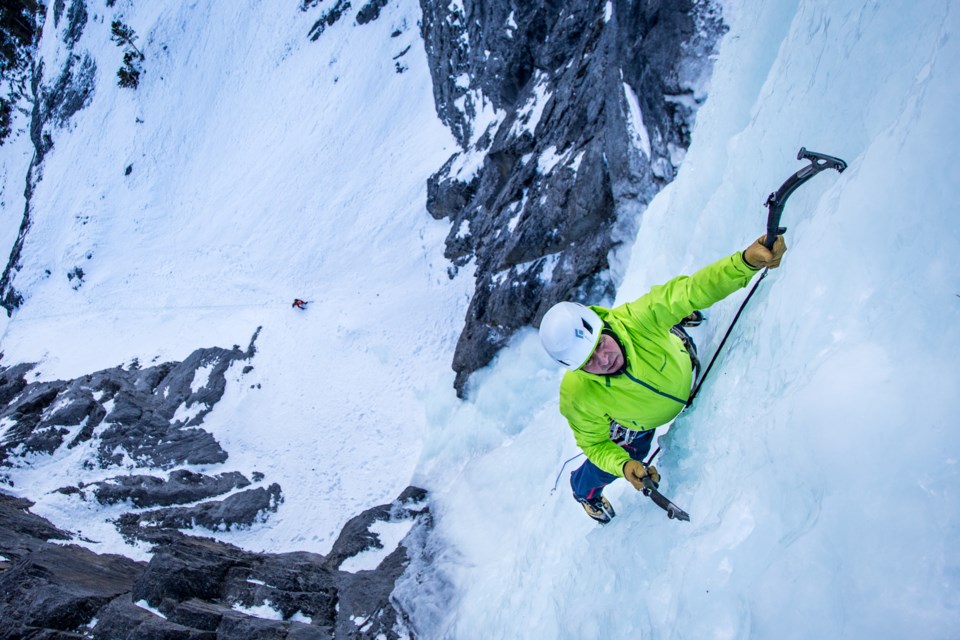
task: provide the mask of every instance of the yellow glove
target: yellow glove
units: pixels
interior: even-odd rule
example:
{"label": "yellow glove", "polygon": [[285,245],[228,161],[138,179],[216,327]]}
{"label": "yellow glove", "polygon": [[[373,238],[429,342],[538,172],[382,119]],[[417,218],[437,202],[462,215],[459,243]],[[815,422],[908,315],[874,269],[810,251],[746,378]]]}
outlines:
{"label": "yellow glove", "polygon": [[655,487],[659,486],[660,475],[654,466],[647,467],[641,462],[632,459],[625,462],[622,469],[624,476],[636,490],[641,491],[645,488],[643,482],[643,478],[649,476]]}
{"label": "yellow glove", "polygon": [[765,267],[773,269],[778,267],[783,256],[787,248],[782,235],[778,235],[772,249],[767,249],[763,243],[767,235],[763,235],[743,252],[743,258],[747,264],[755,269],[759,269]]}

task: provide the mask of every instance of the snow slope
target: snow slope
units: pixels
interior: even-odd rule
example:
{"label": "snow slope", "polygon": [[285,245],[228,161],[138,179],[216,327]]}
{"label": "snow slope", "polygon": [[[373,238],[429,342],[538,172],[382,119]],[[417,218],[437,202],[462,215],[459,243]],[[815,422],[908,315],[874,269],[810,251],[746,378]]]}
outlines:
{"label": "snow slope", "polygon": [[[283,487],[285,504],[266,526],[221,536],[254,549],[327,551],[346,520],[370,506],[391,501],[409,484],[427,425],[417,397],[428,387],[452,388],[452,352],[467,303],[468,279],[450,282],[442,255],[447,228],[425,212],[426,179],[453,152],[453,138],[437,120],[426,58],[419,38],[417,2],[390,3],[375,22],[356,26],[351,12],[313,43],[306,37],[320,10],[301,12],[296,2],[282,6],[252,2],[118,2],[112,13],[92,15],[77,48],[90,50],[98,64],[98,83],[92,103],[55,135],[33,202],[34,218],[16,285],[27,299],[7,325],[1,342],[5,363],[37,361],[41,379],[67,378],[123,363],[180,360],[199,347],[245,345],[261,325],[253,371],[234,382],[204,425],[231,455],[225,466],[196,471],[256,470]],[[74,499],[47,491],[116,474],[117,470],[84,471],[56,457],[11,474],[17,490],[39,501],[35,511],[103,543],[94,549],[127,551],[110,524]],[[123,54],[109,39],[110,22],[116,15],[137,31],[146,60],[139,90],[117,88],[114,75]],[[54,58],[63,45],[54,29],[47,30],[40,50]],[[4,210],[4,224],[18,226],[23,204]],[[295,296],[313,301],[305,313],[290,309]],[[397,73],[394,57],[408,47],[404,73]],[[66,276],[77,265],[85,272],[81,287]]]}
{"label": "snow slope", "polygon": [[[679,273],[687,273],[746,245],[765,230],[765,197],[802,164],[794,159],[800,146],[840,156],[851,164],[846,173],[824,172],[794,194],[784,215],[789,249],[782,266],[762,283],[697,402],[661,439],[662,491],[691,514],[691,523],[670,522],[653,504],[620,481],[606,490],[620,515],[603,529],[590,522],[569,495],[568,466],[551,492],[562,464],[578,452],[555,403],[560,374],[542,355],[533,330],[477,379],[469,403],[457,404],[439,395],[428,402],[434,436],[420,468],[425,483],[439,493],[439,572],[457,596],[454,607],[412,598],[426,637],[484,638],[956,638],[960,633],[960,507],[958,501],[958,370],[954,359],[960,348],[960,233],[954,219],[960,176],[955,109],[960,92],[959,8],[955,2],[800,2],[728,2],[724,12],[732,29],[723,42],[707,100],[678,178],[646,211],[617,300],[627,301]],[[709,310],[709,323],[696,331],[702,355],[710,356],[741,300],[736,295]]]}

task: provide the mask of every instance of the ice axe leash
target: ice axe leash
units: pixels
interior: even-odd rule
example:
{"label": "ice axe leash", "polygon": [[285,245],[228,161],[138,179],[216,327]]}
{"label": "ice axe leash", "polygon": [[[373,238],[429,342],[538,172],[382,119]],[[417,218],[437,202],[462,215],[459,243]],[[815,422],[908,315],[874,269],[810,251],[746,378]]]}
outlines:
{"label": "ice axe leash", "polygon": [[[765,203],[768,209],[766,236],[763,245],[769,249],[773,247],[777,236],[786,232],[787,228],[779,226],[786,201],[796,189],[822,171],[832,169],[841,174],[848,166],[846,162],[836,157],[808,150],[802,146],[797,155],[797,160],[809,160],[810,163],[794,173],[774,192],[769,195]],[[768,274],[766,267],[748,293],[734,317],[704,372],[686,403],[686,407],[691,406],[708,376],[739,318],[761,282]]]}

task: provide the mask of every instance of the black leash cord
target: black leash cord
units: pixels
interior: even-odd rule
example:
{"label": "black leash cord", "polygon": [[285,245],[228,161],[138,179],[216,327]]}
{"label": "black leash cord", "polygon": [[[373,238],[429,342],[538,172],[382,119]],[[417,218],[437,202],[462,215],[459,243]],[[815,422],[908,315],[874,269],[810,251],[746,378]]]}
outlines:
{"label": "black leash cord", "polygon": [[687,401],[685,406],[690,407],[694,401],[707,377],[715,363],[732,331],[743,312],[745,308],[757,289],[761,281],[765,278],[768,273],[768,269],[764,269],[759,277],[742,303],[710,361],[707,367]]}

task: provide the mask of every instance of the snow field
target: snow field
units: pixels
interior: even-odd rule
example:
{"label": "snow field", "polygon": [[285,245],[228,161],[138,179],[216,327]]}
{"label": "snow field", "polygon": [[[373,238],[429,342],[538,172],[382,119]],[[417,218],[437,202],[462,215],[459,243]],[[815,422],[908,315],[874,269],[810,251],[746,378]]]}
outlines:
{"label": "snow field", "polygon": [[[448,225],[432,220],[424,209],[426,179],[453,152],[453,139],[437,120],[415,3],[391,3],[375,22],[360,27],[347,15],[313,43],[305,37],[319,12],[300,12],[296,3],[282,10],[248,1],[241,6],[197,3],[117,7],[147,56],[137,92],[116,88],[113,75],[121,54],[107,37],[112,14],[91,19],[80,42],[97,59],[100,76],[92,103],[57,134],[33,202],[36,216],[17,283],[28,296],[2,339],[7,362],[38,361],[39,379],[70,377],[138,359],[143,364],[183,358],[198,347],[246,345],[260,326],[256,357],[231,369],[226,395],[203,424],[231,455],[226,464],[192,469],[208,473],[260,471],[283,488],[285,502],[265,525],[219,536],[252,549],[327,552],[345,521],[368,507],[392,500],[410,483],[426,424],[417,395],[434,384],[450,389],[452,350],[467,303],[468,280],[449,281],[441,252]],[[34,511],[76,528],[95,529],[112,551],[127,551],[96,514],[66,499],[43,497]],[[86,273],[76,290],[64,275],[78,263]],[[393,57],[410,45],[404,74],[395,72]],[[304,313],[290,308],[294,296],[312,301]],[[72,225],[53,218],[76,217]]]}

